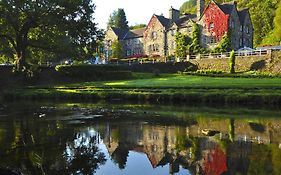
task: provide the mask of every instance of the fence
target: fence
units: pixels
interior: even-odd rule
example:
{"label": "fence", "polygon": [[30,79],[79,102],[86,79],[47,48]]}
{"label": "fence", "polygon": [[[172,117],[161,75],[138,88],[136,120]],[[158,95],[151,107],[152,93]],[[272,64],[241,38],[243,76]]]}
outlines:
{"label": "fence", "polygon": [[[172,58],[168,59],[163,57],[163,58],[134,58],[122,59],[124,60],[118,63],[119,64],[130,64],[128,65],[135,64],[153,63],[160,62],[185,62],[190,60],[191,59],[225,59],[229,58],[230,54],[230,52],[226,52],[222,53],[213,53],[205,54],[191,55],[187,55],[187,57],[185,58]],[[274,51],[274,49],[257,49],[255,50],[248,50],[236,51],[235,54],[238,57],[261,56],[271,55],[272,51]]]}
{"label": "fence", "polygon": [[[235,56],[240,57],[257,56],[270,55],[272,51],[273,50],[264,50],[260,49],[258,50],[251,50],[237,51],[235,52]],[[190,55],[186,58],[188,59],[204,59],[221,58],[228,58],[230,56],[230,52],[225,52],[223,53],[214,53],[206,54]]]}

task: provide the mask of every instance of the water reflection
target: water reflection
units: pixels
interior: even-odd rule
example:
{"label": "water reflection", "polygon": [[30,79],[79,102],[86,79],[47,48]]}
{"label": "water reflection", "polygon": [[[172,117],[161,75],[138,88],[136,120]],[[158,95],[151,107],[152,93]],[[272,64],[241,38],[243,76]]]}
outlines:
{"label": "water reflection", "polygon": [[19,108],[18,112],[8,111],[1,113],[0,122],[0,167],[16,168],[27,174],[200,174],[209,175],[232,174],[281,174],[281,119],[260,117],[256,118],[222,117],[205,117],[203,112],[193,116],[189,110],[176,113],[177,109],[172,110],[173,114],[157,110],[143,112],[135,108],[128,110],[99,108],[80,108],[76,106],[68,108],[46,108],[44,117],[38,117],[38,108],[34,107],[23,112]]}

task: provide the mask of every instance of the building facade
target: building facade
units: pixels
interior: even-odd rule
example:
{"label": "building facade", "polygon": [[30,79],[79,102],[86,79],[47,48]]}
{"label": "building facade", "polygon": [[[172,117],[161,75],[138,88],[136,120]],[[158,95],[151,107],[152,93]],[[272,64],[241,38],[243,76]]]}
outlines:
{"label": "building facade", "polygon": [[191,37],[193,25],[198,23],[200,30],[200,45],[205,48],[213,49],[217,46],[224,35],[228,32],[231,40],[231,48],[235,50],[245,47],[253,48],[253,27],[248,9],[237,9],[237,2],[232,2],[220,4],[217,3],[213,0],[210,1],[206,7],[204,6],[205,2],[204,0],[197,0],[197,14],[185,14],[181,16],[179,10],[172,8],[169,9],[169,17],[167,18],[162,15],[152,15],[147,27],[135,30],[123,30],[114,28],[110,28],[106,31],[105,44],[105,53],[110,56],[111,50],[111,45],[112,41],[117,40],[122,43],[124,52],[124,57],[141,57],[145,56],[154,57],[166,57],[175,54],[176,45],[175,38],[176,31],[185,34]]}

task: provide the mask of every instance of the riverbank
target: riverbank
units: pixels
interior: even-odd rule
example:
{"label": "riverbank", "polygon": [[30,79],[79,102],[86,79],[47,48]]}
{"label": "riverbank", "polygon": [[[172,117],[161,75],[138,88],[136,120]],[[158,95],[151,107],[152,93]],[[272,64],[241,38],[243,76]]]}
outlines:
{"label": "riverbank", "polygon": [[4,91],[2,96],[4,100],[15,100],[19,99],[30,100],[86,100],[129,101],[140,102],[163,103],[207,104],[238,105],[265,105],[276,106],[281,104],[281,78],[248,78],[226,77],[212,77],[188,75],[170,74],[161,74],[159,77],[152,74],[135,74],[136,79],[130,80],[106,81],[102,81],[88,82],[76,84],[69,84],[50,86],[33,86]]}

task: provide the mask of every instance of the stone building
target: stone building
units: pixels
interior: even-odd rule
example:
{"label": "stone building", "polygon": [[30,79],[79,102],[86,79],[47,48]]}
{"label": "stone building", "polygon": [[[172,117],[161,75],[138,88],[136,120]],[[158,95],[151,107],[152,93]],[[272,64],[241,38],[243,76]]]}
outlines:
{"label": "stone building", "polygon": [[117,40],[118,41],[122,44],[124,52],[124,56],[127,57],[140,57],[144,55],[143,45],[144,43],[143,39],[143,35],[145,28],[143,28],[132,30],[123,30],[118,28],[112,27],[110,27],[106,32],[104,42],[105,55],[108,59],[112,53],[112,50],[111,45],[112,47],[112,42]]}
{"label": "stone building", "polygon": [[106,33],[105,42],[105,52],[110,55],[111,50],[110,47],[110,43],[114,40],[118,40],[123,44],[124,54],[125,57],[140,57],[144,56],[155,57],[166,57],[175,54],[176,45],[175,40],[176,31],[191,36],[193,27],[194,24],[198,24],[200,29],[200,45],[205,48],[214,49],[219,43],[225,33],[229,32],[231,41],[231,48],[235,50],[245,47],[253,48],[253,28],[250,15],[248,9],[237,9],[237,2],[231,2],[220,4],[217,3],[213,0],[210,1],[206,7],[204,5],[206,0],[197,0],[197,14],[187,14],[181,15],[178,10],[171,7],[169,10],[169,17],[167,18],[162,15],[152,15],[152,16],[146,28],[126,31],[114,28],[109,28]]}

